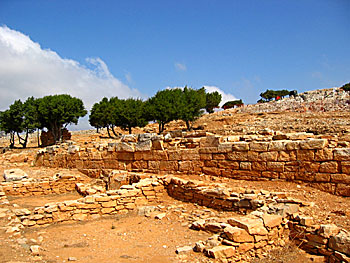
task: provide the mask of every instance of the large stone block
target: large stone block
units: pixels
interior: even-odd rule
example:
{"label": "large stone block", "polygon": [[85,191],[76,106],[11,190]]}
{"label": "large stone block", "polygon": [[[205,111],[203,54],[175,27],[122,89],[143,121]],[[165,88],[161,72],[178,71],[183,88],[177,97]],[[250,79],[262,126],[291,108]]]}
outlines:
{"label": "large stone block", "polygon": [[267,166],[266,162],[252,162],[252,170],[257,171],[265,171],[267,170]]}
{"label": "large stone block", "polygon": [[287,141],[285,145],[287,150],[289,151],[293,150],[297,150],[300,149],[299,141]]}
{"label": "large stone block", "polygon": [[228,223],[233,226],[237,226],[237,227],[245,229],[250,235],[266,235],[269,233],[268,232],[264,226],[263,220],[259,218],[239,217],[241,218],[235,217],[234,218],[230,218],[228,219]]}
{"label": "large stone block", "polygon": [[267,162],[267,170],[270,171],[280,172],[284,172],[284,163],[282,162]]}
{"label": "large stone block", "polygon": [[339,161],[350,161],[350,148],[335,148],[333,152],[334,156],[334,160]]}
{"label": "large stone block", "polygon": [[278,152],[277,151],[273,151],[271,152],[263,152],[259,153],[258,160],[259,161],[277,161],[278,156]]}
{"label": "large stone block", "polygon": [[297,150],[297,160],[300,161],[313,161],[314,159],[314,155],[315,155],[313,150]]}
{"label": "large stone block", "polygon": [[227,246],[221,245],[207,250],[207,253],[209,257],[216,259],[224,259],[228,258],[233,257],[235,252],[235,248],[231,246]]}
{"label": "large stone block", "polygon": [[15,169],[4,170],[4,172],[3,176],[6,182],[19,181],[23,179],[28,178],[28,175],[22,170],[17,168],[13,168]]}
{"label": "large stone block", "polygon": [[282,222],[282,216],[278,215],[274,215],[266,214],[266,212],[263,216],[263,220],[264,224],[267,229],[272,229],[272,228],[280,226]]}
{"label": "large stone block", "polygon": [[202,171],[204,171],[202,172],[209,175],[220,176],[221,174],[221,169],[214,167],[203,167]]}
{"label": "large stone block", "polygon": [[232,145],[232,151],[249,151],[249,143],[245,142],[234,142]]}
{"label": "large stone block", "polygon": [[231,169],[239,169],[240,166],[238,161],[221,160],[218,160],[217,162],[217,166],[218,168]]}
{"label": "large stone block", "polygon": [[121,152],[133,152],[135,151],[134,146],[134,145],[129,143],[123,142],[119,142],[121,143],[118,143],[116,147],[116,151]]}
{"label": "large stone block", "polygon": [[307,139],[309,140],[300,141],[300,145],[301,149],[310,150],[316,150],[325,148],[328,142],[326,139]]}
{"label": "large stone block", "polygon": [[348,256],[350,256],[350,235],[349,233],[344,231],[341,231],[335,236],[330,237],[329,242],[329,247],[335,250],[345,254]]}
{"label": "large stone block", "polygon": [[260,152],[268,151],[269,143],[270,142],[251,142],[249,145],[251,151],[255,151]]}
{"label": "large stone block", "polygon": [[349,197],[350,195],[350,186],[349,184],[345,184],[339,183],[336,185],[335,194],[342,196],[344,196]]}
{"label": "large stone block", "polygon": [[254,237],[250,235],[247,231],[247,230],[237,227],[228,226],[224,229],[224,233],[227,238],[228,239],[234,242],[240,243],[253,242],[254,242]]}
{"label": "large stone block", "polygon": [[182,150],[181,151],[181,160],[200,160],[200,155],[198,150],[196,149],[184,149]]}
{"label": "large stone block", "polygon": [[350,162],[346,162],[344,161],[342,162],[341,163],[341,172],[346,174],[350,174]]}
{"label": "large stone block", "polygon": [[338,163],[334,161],[328,161],[330,162],[325,162],[321,163],[319,171],[322,173],[337,173],[338,171]]}
{"label": "large stone block", "polygon": [[278,154],[277,161],[282,161],[286,162],[291,161],[296,161],[296,151],[279,151]]}
{"label": "large stone block", "polygon": [[149,140],[145,140],[147,141],[139,141],[135,146],[135,151],[151,151],[152,147],[152,142]]}
{"label": "large stone block", "polygon": [[248,161],[248,152],[238,151],[237,152],[227,153],[227,157],[229,160],[238,161]]}
{"label": "large stone block", "polygon": [[348,174],[331,174],[331,182],[337,183],[350,184],[350,175]]}
{"label": "large stone block", "polygon": [[286,149],[286,141],[273,141],[269,143],[269,145],[268,150],[271,151],[285,151]]}
{"label": "large stone block", "polygon": [[323,148],[325,149],[316,150],[315,155],[315,161],[328,161],[333,160],[333,149],[327,148]]}

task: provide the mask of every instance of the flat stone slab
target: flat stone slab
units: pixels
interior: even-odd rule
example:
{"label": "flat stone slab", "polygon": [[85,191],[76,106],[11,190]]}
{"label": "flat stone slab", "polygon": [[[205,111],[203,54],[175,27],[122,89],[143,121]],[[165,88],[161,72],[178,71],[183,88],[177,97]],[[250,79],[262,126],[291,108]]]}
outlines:
{"label": "flat stone slab", "polygon": [[28,176],[23,170],[16,168],[13,169],[5,170],[3,176],[6,182],[18,181],[22,180],[26,178],[28,178]]}

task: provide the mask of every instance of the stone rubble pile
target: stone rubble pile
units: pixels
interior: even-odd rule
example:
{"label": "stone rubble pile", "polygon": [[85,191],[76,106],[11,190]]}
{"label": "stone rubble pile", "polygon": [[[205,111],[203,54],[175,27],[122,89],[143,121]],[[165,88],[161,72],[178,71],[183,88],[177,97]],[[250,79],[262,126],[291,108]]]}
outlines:
{"label": "stone rubble pile", "polygon": [[244,113],[271,112],[283,112],[287,111],[298,112],[304,112],[308,111],[317,112],[340,111],[350,111],[350,93],[338,88],[334,88],[332,89],[326,89],[310,91],[304,92],[297,95],[284,98],[280,100],[263,103],[260,103],[252,105],[247,105],[243,107],[238,108],[235,112]]}

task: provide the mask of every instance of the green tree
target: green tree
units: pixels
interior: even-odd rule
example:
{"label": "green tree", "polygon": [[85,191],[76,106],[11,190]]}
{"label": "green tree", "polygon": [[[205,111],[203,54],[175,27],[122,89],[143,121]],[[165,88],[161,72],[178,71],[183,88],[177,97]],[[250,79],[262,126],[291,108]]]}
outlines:
{"label": "green tree", "polygon": [[182,91],[179,112],[179,118],[184,121],[185,121],[187,129],[188,130],[192,129],[191,128],[191,123],[201,116],[203,114],[203,110],[202,110],[206,105],[206,95],[205,90],[204,88],[197,90],[190,88],[189,89],[186,85]]}
{"label": "green tree", "polygon": [[132,128],[137,127],[144,127],[148,123],[147,119],[148,119],[145,102],[139,99],[130,98],[125,100],[120,100],[119,104],[120,106],[118,110],[118,118],[116,122],[116,126],[118,126],[124,129],[127,129],[130,135],[132,132]]}
{"label": "green tree", "polygon": [[70,124],[77,124],[79,118],[85,116],[87,112],[84,107],[82,100],[78,98],[72,97],[66,94],[59,95],[54,95],[46,96],[38,100],[38,114],[41,128],[46,127],[50,132],[51,130],[55,143],[61,140],[62,134],[62,129],[67,127],[69,123]]}
{"label": "green tree", "polygon": [[240,99],[241,100],[228,101],[221,107],[224,109],[234,108],[236,106],[241,106],[243,105],[243,101]]}
{"label": "green tree", "polygon": [[348,83],[343,85],[341,88],[342,89],[345,91],[350,91],[350,82]]}
{"label": "green tree", "polygon": [[181,115],[180,113],[183,105],[182,100],[181,102],[182,96],[182,90],[178,88],[174,89],[167,89],[159,91],[151,98],[147,101],[147,108],[149,113],[150,119],[158,121],[159,127],[159,133],[164,132],[165,124],[171,121],[179,119]]}
{"label": "green tree", "polygon": [[282,98],[290,94],[290,91],[283,89],[285,90],[270,90],[268,89],[264,92],[260,93],[260,97],[266,101],[271,101],[272,99],[276,99],[278,97]]}
{"label": "green tree", "polygon": [[105,97],[99,102],[94,104],[91,110],[89,117],[89,121],[90,125],[98,129],[101,128],[106,128],[109,137],[112,137],[110,133],[110,127],[114,133],[113,125],[114,119],[115,118],[114,114],[114,110],[115,104],[118,99],[117,97],[109,99]]}
{"label": "green tree", "polygon": [[37,107],[37,100],[30,96],[23,104],[20,100],[16,100],[13,104],[9,106],[9,109],[1,113],[0,120],[0,128],[10,135],[10,147],[14,147],[15,141],[15,135],[17,135],[19,144],[21,144],[23,148],[26,148],[28,140],[28,135],[41,126],[38,120]]}
{"label": "green tree", "polygon": [[205,108],[208,113],[213,113],[214,111],[213,109],[219,106],[220,103],[222,98],[221,94],[218,92],[217,91],[210,93],[206,93],[206,103]]}

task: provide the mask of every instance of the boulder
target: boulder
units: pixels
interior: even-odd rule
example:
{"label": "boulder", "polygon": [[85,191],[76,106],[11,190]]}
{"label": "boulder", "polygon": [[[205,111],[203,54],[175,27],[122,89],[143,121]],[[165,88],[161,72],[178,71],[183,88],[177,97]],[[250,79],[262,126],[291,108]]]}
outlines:
{"label": "boulder", "polygon": [[28,178],[28,176],[23,170],[16,168],[13,169],[5,170],[3,176],[6,182],[17,181],[19,181],[23,179]]}

